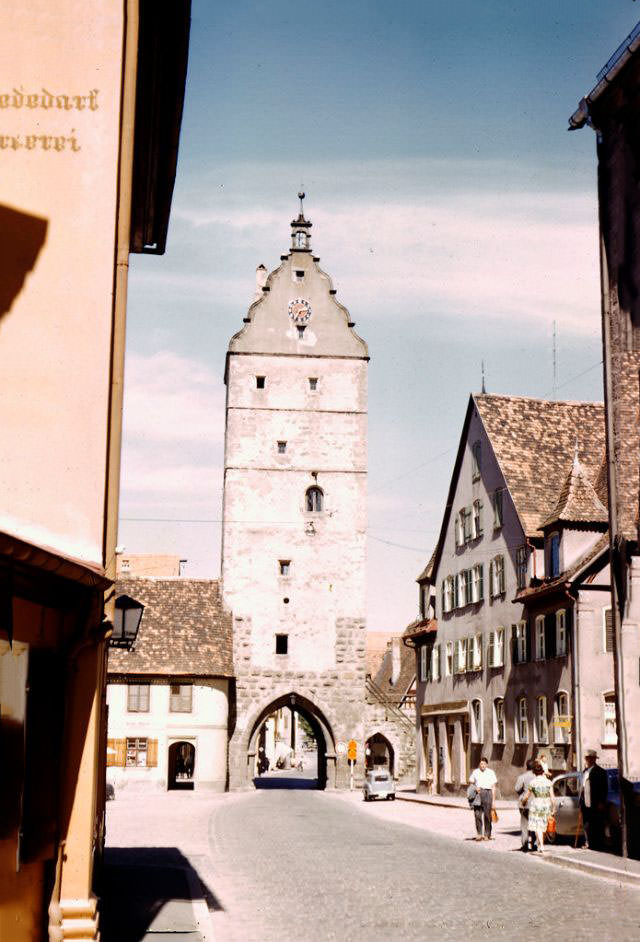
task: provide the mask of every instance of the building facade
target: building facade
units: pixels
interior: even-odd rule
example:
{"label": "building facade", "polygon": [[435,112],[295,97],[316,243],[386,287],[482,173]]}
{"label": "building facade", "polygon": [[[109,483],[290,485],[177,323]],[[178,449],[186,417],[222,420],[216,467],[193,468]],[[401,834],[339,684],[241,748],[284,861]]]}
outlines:
{"label": "building facade", "polygon": [[106,4],[92,0],[36,0],[28,6],[8,0],[0,43],[5,79],[1,93],[3,171],[0,180],[0,426],[0,746],[7,796],[0,823],[0,937],[15,942],[97,938],[99,933],[94,874],[99,868],[104,836],[106,642],[113,614],[109,590],[115,576],[128,263],[130,252],[164,252],[177,156],[189,37],[189,2],[177,2],[160,10],[143,0]]}
{"label": "building facade", "polygon": [[640,686],[637,679],[640,654],[640,493],[638,484],[640,473],[640,388],[637,380],[640,369],[640,199],[637,182],[640,169],[640,146],[636,129],[640,104],[637,91],[640,72],[640,22],[598,73],[596,84],[580,103],[569,122],[570,130],[591,126],[597,135],[599,221],[600,225],[601,297],[610,528],[610,565],[612,569],[612,638],[616,667],[615,683],[617,722],[620,733],[619,768],[624,777],[636,780],[640,778]]}
{"label": "building facade", "polygon": [[335,753],[337,742],[352,739],[362,742],[365,669],[365,566],[367,446],[367,348],[311,250],[310,224],[300,207],[300,215],[292,224],[292,247],[269,277],[262,265],[258,270],[257,297],[248,312],[243,329],[230,340],[225,377],[227,390],[223,518],[222,575],[224,602],[233,613],[235,670],[237,683],[237,721],[230,748],[231,787],[247,786],[254,772],[257,738],[265,719],[282,706],[295,706],[312,725],[319,744],[319,780],[331,787],[347,784],[347,759]]}
{"label": "building facade", "polygon": [[[586,747],[602,743],[602,697],[611,690],[611,658],[602,649],[597,670],[587,633],[607,609],[607,596],[593,584],[592,555],[602,544],[607,512],[594,487],[602,477],[604,446],[603,408],[598,403],[569,403],[482,394],[470,399],[438,544],[432,561],[419,579],[421,618],[407,629],[408,640],[416,646],[417,668],[418,784],[442,792],[460,790],[483,754],[497,773],[502,794],[509,794],[528,757],[542,753],[557,771],[575,766],[585,747],[585,736],[595,736]],[[576,717],[575,688],[577,670],[582,678],[580,712]],[[585,711],[599,722],[585,721],[577,738],[575,722]],[[573,493],[578,484],[582,496],[578,518]],[[608,579],[599,560],[600,581]],[[585,633],[579,638],[578,617]]]}
{"label": "building facade", "polygon": [[129,578],[116,582],[116,593],[133,599],[145,607],[134,649],[110,648],[107,684],[108,723],[107,754],[107,780],[116,790],[155,789],[169,790],[186,789],[224,791],[228,783],[228,743],[233,687],[231,616],[223,610],[218,581],[180,578]]}

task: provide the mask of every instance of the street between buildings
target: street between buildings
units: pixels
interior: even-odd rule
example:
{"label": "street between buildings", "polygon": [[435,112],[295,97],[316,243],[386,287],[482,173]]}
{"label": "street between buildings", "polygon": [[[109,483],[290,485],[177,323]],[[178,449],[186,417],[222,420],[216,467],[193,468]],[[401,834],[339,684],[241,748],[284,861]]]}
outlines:
{"label": "street between buildings", "polygon": [[636,940],[640,933],[640,890],[565,870],[520,852],[516,811],[502,811],[495,842],[476,844],[472,812],[400,802],[363,803],[361,794],[275,789],[203,797],[195,793],[120,796],[108,806],[107,862],[102,920],[104,942],[132,942],[169,937],[187,942],[324,942],[330,940],[358,942],[381,936],[388,940],[457,940],[469,938],[557,940],[588,933],[604,939]]}

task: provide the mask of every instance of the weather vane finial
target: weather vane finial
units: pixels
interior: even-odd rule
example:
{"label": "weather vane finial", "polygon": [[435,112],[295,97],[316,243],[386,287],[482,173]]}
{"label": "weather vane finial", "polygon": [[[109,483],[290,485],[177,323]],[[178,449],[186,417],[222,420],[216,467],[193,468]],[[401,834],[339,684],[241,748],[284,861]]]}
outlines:
{"label": "weather vane finial", "polygon": [[303,201],[306,195],[302,187],[298,193],[298,197],[300,201],[300,214],[304,216],[303,209]]}

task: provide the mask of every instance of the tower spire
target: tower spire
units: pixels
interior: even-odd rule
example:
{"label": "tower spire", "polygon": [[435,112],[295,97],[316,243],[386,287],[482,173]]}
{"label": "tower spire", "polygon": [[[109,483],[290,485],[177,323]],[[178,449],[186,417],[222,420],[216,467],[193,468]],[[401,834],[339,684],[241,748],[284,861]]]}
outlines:
{"label": "tower spire", "polygon": [[292,242],[291,247],[292,251],[301,251],[308,252],[311,250],[310,235],[310,229],[313,224],[304,217],[304,205],[305,193],[302,188],[298,193],[298,198],[300,202],[299,217],[291,222],[292,232]]}

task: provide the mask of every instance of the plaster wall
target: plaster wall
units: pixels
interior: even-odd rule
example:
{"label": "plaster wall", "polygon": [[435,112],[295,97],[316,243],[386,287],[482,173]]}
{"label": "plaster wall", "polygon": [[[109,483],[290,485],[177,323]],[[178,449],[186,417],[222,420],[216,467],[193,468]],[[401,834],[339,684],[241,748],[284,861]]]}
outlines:
{"label": "plaster wall", "polygon": [[150,687],[149,712],[128,712],[127,707],[127,685],[123,683],[109,683],[107,687],[107,701],[109,708],[108,739],[144,737],[158,740],[158,763],[156,767],[108,767],[107,778],[116,788],[152,787],[166,789],[168,780],[168,751],[171,744],[180,741],[191,742],[195,747],[194,788],[201,789],[225,790],[227,777],[227,751],[229,699],[228,680],[211,679],[193,684],[192,713],[170,712],[170,682],[151,682]]}
{"label": "plaster wall", "polygon": [[3,167],[0,177],[0,230],[5,235],[0,266],[0,428],[0,529],[93,563],[102,564],[103,526],[117,196],[124,5],[87,0],[34,0],[28,4],[11,4],[11,28],[1,32],[0,47],[5,79],[0,95]]}
{"label": "plaster wall", "polygon": [[[325,725],[328,757],[328,784],[347,784],[347,762],[333,751],[338,740],[354,738],[364,746],[365,610],[367,427],[367,346],[354,332],[347,310],[336,302],[330,280],[309,253],[294,251],[267,279],[263,296],[250,307],[243,329],[231,340],[226,372],[227,408],[223,526],[222,579],[225,604],[234,614],[237,722],[231,745],[231,786],[240,788],[251,780],[254,756],[249,756],[258,715],[279,697],[303,696],[311,714]],[[302,337],[290,315],[290,303],[303,298],[309,309]],[[308,512],[304,495],[314,485],[323,491],[323,510]],[[276,654],[276,633],[288,636],[288,653]],[[287,574],[280,573],[280,560],[290,563]],[[285,454],[278,453],[277,441],[287,442]],[[257,388],[256,376],[264,377],[264,389]],[[311,389],[309,378],[317,379],[316,390]]]}

